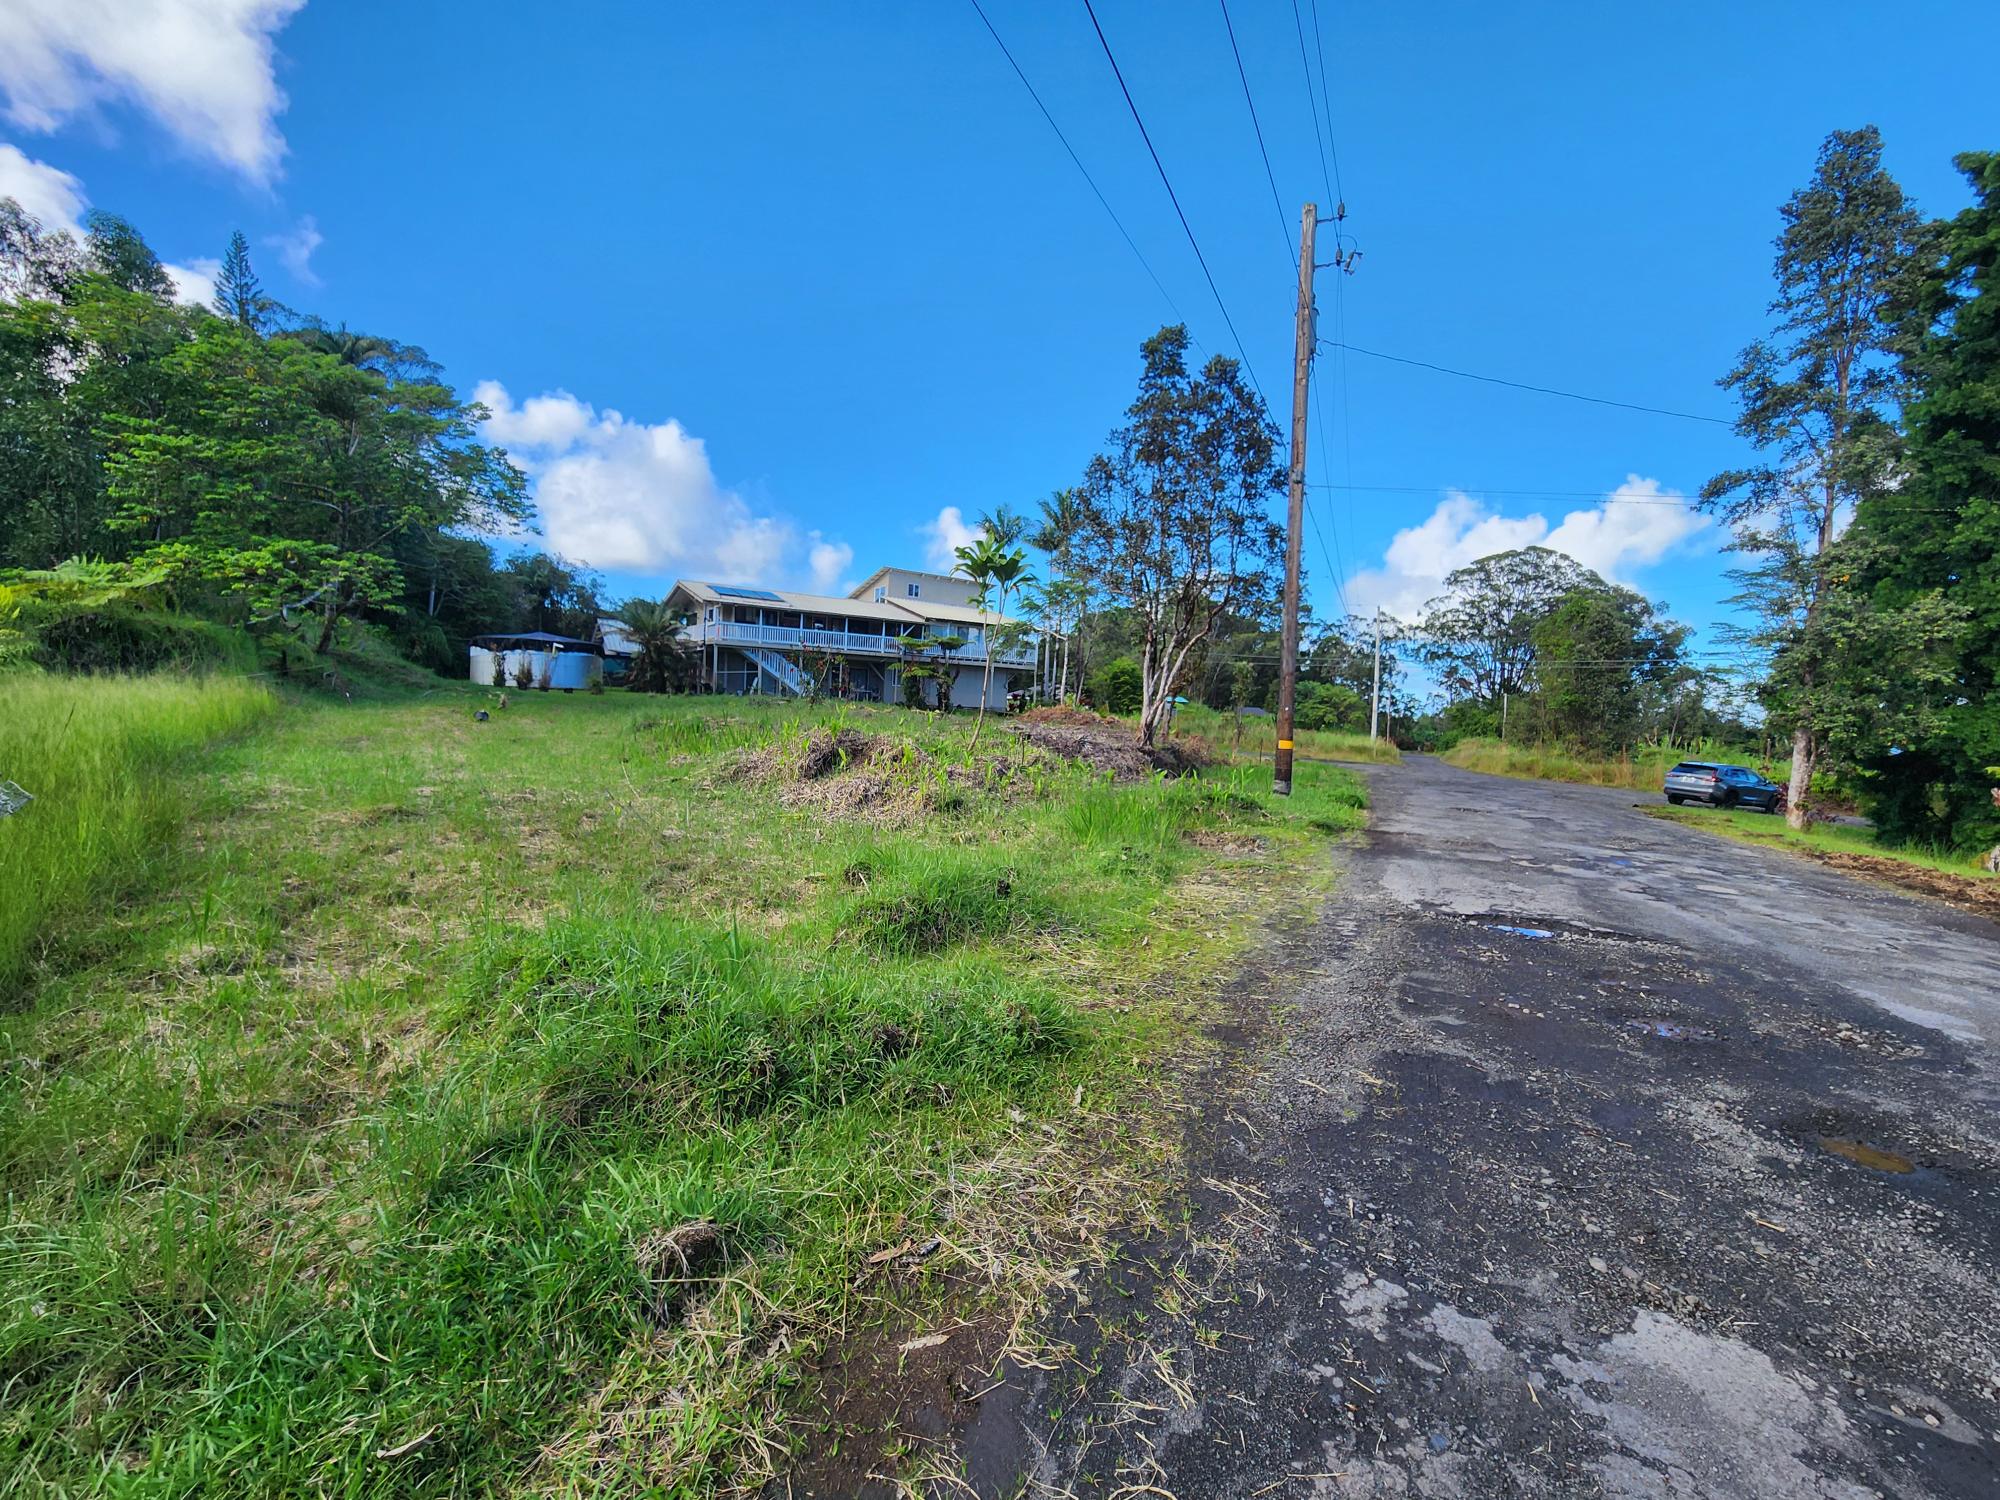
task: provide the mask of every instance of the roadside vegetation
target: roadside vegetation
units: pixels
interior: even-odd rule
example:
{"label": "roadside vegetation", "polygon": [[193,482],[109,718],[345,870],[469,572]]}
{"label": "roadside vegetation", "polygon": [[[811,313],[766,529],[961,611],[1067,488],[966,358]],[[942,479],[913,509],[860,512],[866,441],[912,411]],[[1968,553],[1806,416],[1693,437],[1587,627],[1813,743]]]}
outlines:
{"label": "roadside vegetation", "polygon": [[1789,764],[1771,761],[1738,746],[1709,741],[1685,746],[1638,745],[1609,756],[1596,756],[1550,744],[1508,742],[1482,737],[1468,737],[1445,749],[1440,756],[1446,763],[1471,771],[1533,779],[1554,780],[1658,792],[1667,769],[1685,759],[1747,765],[1774,780],[1784,781]]}
{"label": "roadside vegetation", "polygon": [[[53,774],[0,835],[77,838],[73,803],[151,758],[143,863],[120,836],[117,899],[63,902],[60,941],[20,935],[21,984],[0,1025],[0,1177],[10,1208],[0,1240],[0,1487],[12,1493],[285,1494],[719,1493],[784,1464],[793,1387],[811,1354],[881,1315],[883,1298],[1024,1300],[1165,1185],[1146,1126],[1174,1063],[1201,1052],[1202,995],[1289,888],[1297,901],[1325,888],[1327,840],[1363,820],[1357,779],[1307,763],[1288,802],[1249,764],[1119,782],[1002,732],[969,757],[969,722],[892,710],[687,698],[498,696],[462,685],[271,701],[240,684],[9,679],[44,708],[89,704],[31,743],[43,773],[101,743],[123,758],[74,782]],[[191,816],[181,838],[157,840],[177,798]]]}
{"label": "roadside vegetation", "polygon": [[39,940],[59,943],[64,933],[95,924],[124,891],[146,885],[162,843],[191,805],[190,780],[200,774],[194,751],[261,718],[275,703],[267,688],[233,678],[81,679],[23,673],[0,675],[0,774],[36,799],[0,826],[0,1004],[6,1005]]}

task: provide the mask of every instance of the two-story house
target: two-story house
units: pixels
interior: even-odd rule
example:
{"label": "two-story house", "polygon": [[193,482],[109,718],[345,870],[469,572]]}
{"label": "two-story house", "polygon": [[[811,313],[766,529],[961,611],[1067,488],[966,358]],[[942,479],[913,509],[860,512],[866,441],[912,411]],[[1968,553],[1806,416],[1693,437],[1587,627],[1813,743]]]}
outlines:
{"label": "two-story house", "polygon": [[[813,672],[830,668],[829,690],[837,696],[873,701],[902,702],[902,667],[911,662],[937,663],[949,671],[952,706],[977,708],[991,629],[1004,624],[1022,624],[976,608],[976,585],[962,577],[884,567],[843,597],[692,580],[678,580],[665,601],[685,622],[686,635],[701,651],[703,685],[712,692],[804,695]],[[1004,710],[1010,690],[1031,680],[1039,655],[1039,635],[997,646],[989,708]],[[925,701],[936,704],[937,683],[925,682]],[[956,646],[932,647],[922,643],[939,639],[956,640]]]}

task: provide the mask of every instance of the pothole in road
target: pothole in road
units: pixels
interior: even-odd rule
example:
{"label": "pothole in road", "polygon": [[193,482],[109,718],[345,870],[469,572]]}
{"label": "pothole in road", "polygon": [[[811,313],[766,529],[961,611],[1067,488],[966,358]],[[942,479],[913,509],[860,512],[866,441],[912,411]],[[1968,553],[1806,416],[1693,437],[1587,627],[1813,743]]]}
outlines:
{"label": "pothole in road", "polygon": [[1817,1144],[1823,1150],[1875,1171],[1906,1175],[1916,1170],[1916,1164],[1908,1157],[1859,1140],[1821,1135],[1817,1139]]}
{"label": "pothole in road", "polygon": [[1716,1034],[1713,1030],[1670,1019],[1636,1018],[1625,1021],[1625,1029],[1642,1035],[1673,1042],[1705,1042],[1715,1040]]}

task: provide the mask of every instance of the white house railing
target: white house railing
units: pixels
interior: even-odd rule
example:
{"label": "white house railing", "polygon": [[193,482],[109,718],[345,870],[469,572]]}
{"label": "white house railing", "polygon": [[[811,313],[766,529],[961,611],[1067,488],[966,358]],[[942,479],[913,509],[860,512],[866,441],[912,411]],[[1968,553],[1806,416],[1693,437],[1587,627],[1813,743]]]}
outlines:
{"label": "white house railing", "polygon": [[[721,621],[709,622],[697,619],[687,630],[687,638],[702,644],[714,643],[735,644],[784,649],[808,649],[898,659],[906,653],[897,636],[862,634],[839,630],[770,626]],[[1033,639],[995,653],[995,663],[1021,667],[1033,666],[1037,657]],[[972,641],[946,654],[948,660],[983,663],[986,656],[984,642]],[[922,655],[935,658],[936,653],[925,651]]]}

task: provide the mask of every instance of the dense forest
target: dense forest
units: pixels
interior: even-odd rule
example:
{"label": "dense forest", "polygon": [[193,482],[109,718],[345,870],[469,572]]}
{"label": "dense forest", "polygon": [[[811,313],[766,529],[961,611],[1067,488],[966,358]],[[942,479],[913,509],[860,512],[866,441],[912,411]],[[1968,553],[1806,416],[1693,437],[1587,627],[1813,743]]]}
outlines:
{"label": "dense forest", "polygon": [[[298,314],[263,295],[242,235],[230,242],[212,308],[179,304],[161,263],[135,228],[113,215],[93,214],[84,238],[46,230],[11,200],[0,200],[0,589],[0,653],[37,656],[50,666],[139,668],[201,658],[250,632],[268,655],[329,650],[357,620],[381,627],[410,659],[443,670],[462,662],[465,637],[488,630],[539,628],[587,634],[599,609],[598,581],[586,571],[523,546],[533,526],[524,477],[503,452],[477,439],[481,408],[460,399],[422,348]],[[486,537],[516,539],[501,558]]]}

